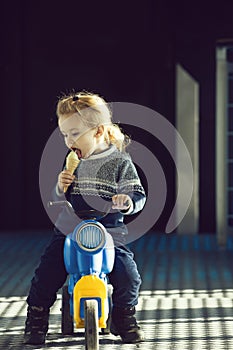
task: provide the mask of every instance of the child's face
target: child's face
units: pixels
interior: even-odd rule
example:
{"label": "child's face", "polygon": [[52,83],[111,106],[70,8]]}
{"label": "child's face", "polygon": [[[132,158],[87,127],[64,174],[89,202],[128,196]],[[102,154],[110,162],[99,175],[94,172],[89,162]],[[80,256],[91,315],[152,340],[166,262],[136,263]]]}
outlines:
{"label": "child's face", "polygon": [[88,158],[92,154],[99,151],[102,147],[104,143],[103,127],[88,128],[79,118],[78,114],[73,114],[71,115],[63,116],[59,118],[58,124],[61,132],[64,137],[66,146],[70,149],[73,149],[77,154],[79,158]]}

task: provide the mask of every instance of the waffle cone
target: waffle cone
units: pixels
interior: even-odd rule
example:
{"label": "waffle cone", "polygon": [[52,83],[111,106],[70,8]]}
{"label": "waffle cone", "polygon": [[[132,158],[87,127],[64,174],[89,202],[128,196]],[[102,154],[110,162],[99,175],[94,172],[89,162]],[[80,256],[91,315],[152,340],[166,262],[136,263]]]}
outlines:
{"label": "waffle cone", "polygon": [[[68,155],[66,159],[66,170],[68,170],[71,174],[72,176],[74,172],[78,165],[80,160],[79,159],[77,155],[74,151],[71,151]],[[68,187],[69,186],[64,186],[64,190],[63,188],[64,194],[67,191]]]}

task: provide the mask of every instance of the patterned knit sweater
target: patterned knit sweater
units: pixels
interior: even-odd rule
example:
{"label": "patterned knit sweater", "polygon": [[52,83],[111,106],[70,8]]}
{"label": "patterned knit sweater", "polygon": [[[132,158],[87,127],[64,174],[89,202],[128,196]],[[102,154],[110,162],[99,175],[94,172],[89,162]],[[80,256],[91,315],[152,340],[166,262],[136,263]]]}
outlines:
{"label": "patterned knit sweater", "polygon": [[[121,152],[114,146],[110,146],[108,149],[98,154],[93,154],[87,159],[82,159],[74,173],[75,177],[74,182],[70,185],[66,194],[66,198],[72,205],[76,212],[93,209],[100,211],[104,211],[106,204],[110,202],[113,195],[118,194],[127,194],[131,197],[133,204],[133,208],[129,211],[116,211],[111,210],[105,217],[99,220],[106,227],[111,228],[110,231],[125,234],[127,230],[124,224],[124,215],[134,214],[142,210],[146,200],[145,192],[143,188],[135,167],[129,154],[125,152]],[[55,225],[61,231],[67,234],[73,230],[77,223],[77,219],[68,214],[65,208],[60,214]],[[54,200],[60,200],[64,194],[59,193],[57,186],[54,195]]]}

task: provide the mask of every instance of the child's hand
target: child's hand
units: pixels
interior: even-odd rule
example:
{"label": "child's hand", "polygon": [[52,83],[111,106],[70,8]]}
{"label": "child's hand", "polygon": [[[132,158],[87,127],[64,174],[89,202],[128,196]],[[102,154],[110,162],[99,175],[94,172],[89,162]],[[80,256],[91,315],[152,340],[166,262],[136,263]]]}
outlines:
{"label": "child's hand", "polygon": [[114,195],[112,198],[113,206],[112,204],[112,209],[125,210],[126,210],[133,206],[133,203],[131,199],[128,195],[122,194],[117,194],[119,195]]}
{"label": "child's hand", "polygon": [[58,187],[61,192],[63,192],[64,187],[66,186],[70,186],[71,184],[74,180],[75,176],[71,174],[68,170],[63,170],[58,176]]}

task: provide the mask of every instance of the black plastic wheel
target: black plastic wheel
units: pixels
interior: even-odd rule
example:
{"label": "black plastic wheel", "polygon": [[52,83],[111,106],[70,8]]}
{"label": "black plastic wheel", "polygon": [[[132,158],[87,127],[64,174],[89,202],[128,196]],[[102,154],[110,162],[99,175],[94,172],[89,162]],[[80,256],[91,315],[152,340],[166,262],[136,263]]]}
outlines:
{"label": "black plastic wheel", "polygon": [[68,292],[68,287],[66,284],[62,289],[62,322],[61,326],[62,334],[65,335],[72,335],[74,331],[73,319],[70,314],[70,306],[69,299],[70,301],[70,296]]}
{"label": "black plastic wheel", "polygon": [[90,300],[86,300],[85,303],[85,346],[86,350],[98,350],[99,348],[99,343],[98,322],[98,304],[96,300],[92,299]]}

